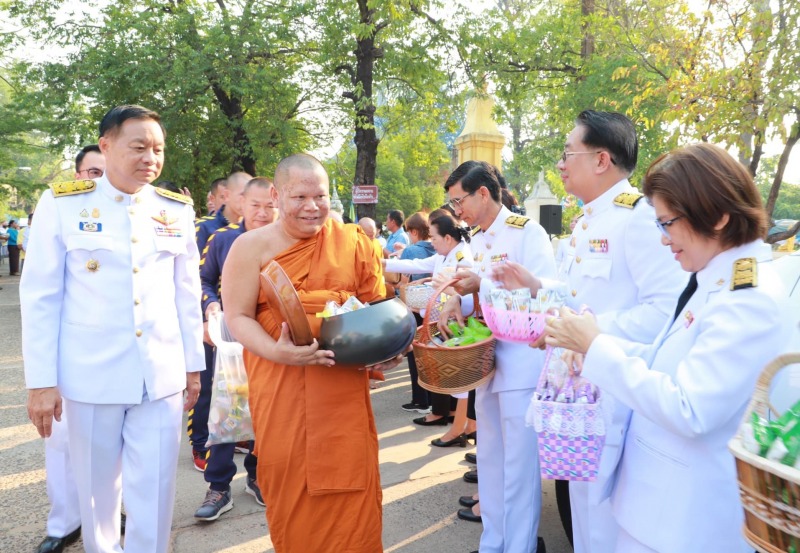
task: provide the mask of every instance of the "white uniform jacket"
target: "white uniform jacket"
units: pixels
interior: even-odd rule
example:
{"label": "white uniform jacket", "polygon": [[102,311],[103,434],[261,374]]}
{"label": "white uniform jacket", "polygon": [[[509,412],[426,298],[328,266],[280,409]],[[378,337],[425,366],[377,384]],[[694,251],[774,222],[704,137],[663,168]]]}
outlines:
{"label": "white uniform jacket", "polygon": [[140,404],[144,388],[150,401],[181,392],[186,386],[186,373],[204,368],[198,253],[194,235],[194,214],[191,206],[159,195],[150,184],[132,196],[115,189],[104,175],[92,191],[55,197],[51,189],[44,192],[37,206],[37,230],[31,237],[25,272],[20,287],[25,374],[27,388],[58,387],[64,397],[79,402],[101,404]]}
{"label": "white uniform jacket", "polygon": [[[651,344],[672,315],[688,278],[668,248],[661,244],[661,234],[654,222],[656,218],[653,208],[627,180],[622,180],[583,208],[583,215],[573,231],[571,241],[575,248],[567,254],[563,267],[566,278],[566,294],[568,305],[577,311],[585,305],[592,309],[603,332],[635,342]],[[590,502],[595,505],[605,497],[606,484],[617,465],[630,411],[624,404],[611,402],[614,408],[613,421],[607,434],[597,481],[591,486]]]}
{"label": "white uniform jacket", "polygon": [[[536,276],[555,280],[556,270],[552,247],[549,239],[543,228],[533,220],[515,214],[503,206],[498,215],[489,228],[480,230],[472,236],[471,245],[473,253],[473,271],[481,277],[480,301],[485,302],[491,289],[498,287],[500,283],[491,280],[493,265],[509,261],[519,263]],[[534,350],[523,344],[498,340],[496,347],[496,367],[494,377],[488,384],[488,391],[495,393],[500,392],[535,388],[544,358],[544,351]]]}
{"label": "white uniform jacket", "polygon": [[427,258],[417,259],[402,259],[392,258],[386,259],[385,271],[409,274],[422,274],[429,273],[436,275],[444,269],[452,269],[454,273],[457,268],[471,268],[473,259],[471,251],[470,245],[461,240],[446,256],[440,254],[436,254]]}
{"label": "white uniform jacket", "polygon": [[771,259],[771,250],[761,240],[720,253],[697,273],[698,288],[674,322],[668,323],[651,347],[620,340],[605,334],[595,339],[585,358],[583,375],[634,410],[611,499],[614,515],[621,527],[636,540],[661,553],[722,551],[729,552],[750,551],[740,534],[744,516],[739,499],[734,460],[726,445],[738,428],[760,372],[785,346],[792,328],[784,288],[769,263],[758,266],[756,286],[731,290],[734,263],[741,258]]}

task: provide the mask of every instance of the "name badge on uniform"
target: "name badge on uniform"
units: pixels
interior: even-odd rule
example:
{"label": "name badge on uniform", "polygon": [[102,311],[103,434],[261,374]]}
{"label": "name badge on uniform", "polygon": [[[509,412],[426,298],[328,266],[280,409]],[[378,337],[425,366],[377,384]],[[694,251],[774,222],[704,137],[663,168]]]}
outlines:
{"label": "name badge on uniform", "polygon": [[154,228],[156,236],[169,237],[182,237],[182,230],[179,228],[172,228],[171,225],[178,221],[179,217],[169,217],[166,210],[162,210],[158,216],[152,216],[151,218],[158,223]]}
{"label": "name badge on uniform", "polygon": [[593,239],[589,241],[589,249],[590,253],[608,253],[609,250],[608,241],[607,239]]}
{"label": "name badge on uniform", "polygon": [[492,265],[496,265],[506,263],[508,259],[508,255],[507,253],[504,253],[500,254],[494,255],[491,257],[491,261]]}
{"label": "name badge on uniform", "polygon": [[102,232],[102,223],[96,223],[86,221],[88,222],[79,222],[79,230],[86,232]]}

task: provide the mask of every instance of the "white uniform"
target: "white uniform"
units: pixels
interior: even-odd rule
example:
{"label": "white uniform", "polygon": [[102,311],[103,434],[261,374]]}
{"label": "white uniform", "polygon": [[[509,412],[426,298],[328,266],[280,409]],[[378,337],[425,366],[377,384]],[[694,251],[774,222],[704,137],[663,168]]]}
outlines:
{"label": "white uniform", "polygon": [[472,257],[470,245],[461,240],[446,256],[440,254],[436,254],[427,258],[415,259],[404,259],[390,258],[386,259],[386,265],[383,271],[390,272],[396,272],[410,274],[421,274],[430,273],[435,275],[445,270],[450,270],[454,273],[457,268],[468,268],[472,267]]}
{"label": "white uniform", "polygon": [[[669,250],[660,243],[661,234],[654,222],[656,217],[653,209],[627,180],[622,180],[583,208],[583,215],[573,230],[571,241],[575,248],[568,253],[563,265],[566,276],[568,305],[577,311],[586,304],[592,309],[603,332],[637,342],[651,343],[672,315],[679,296],[688,278]],[[569,482],[574,548],[576,553],[606,553],[614,551],[618,529],[604,490],[619,461],[623,434],[631,412],[626,406],[616,402],[613,423],[608,429],[597,480],[593,482]]]}
{"label": "white uniform", "polygon": [[[541,507],[541,483],[536,434],[533,428],[525,426],[525,415],[538,379],[544,357],[543,352],[529,348],[526,344],[498,341],[496,348],[496,368],[494,378],[476,391],[477,426],[481,441],[478,451],[479,483],[483,529],[480,545],[481,553],[530,553],[536,551],[538,526]],[[490,280],[493,265],[507,260],[521,264],[538,277],[554,279],[556,272],[552,246],[544,229],[534,221],[514,214],[504,206],[488,228],[473,235],[471,245],[474,258],[473,269],[481,278],[481,299],[498,284]]]}
{"label": "white uniform", "polygon": [[62,412],[62,418],[60,422],[54,420],[51,432],[51,436],[45,439],[46,490],[51,507],[48,516],[46,528],[47,536],[62,538],[71,533],[81,526],[80,508],[75,480],[72,470],[72,465],[69,454],[68,428],[66,420],[66,413]]}
{"label": "white uniform", "polygon": [[[742,538],[743,510],[740,503],[734,460],[726,445],[739,426],[761,370],[784,347],[792,331],[784,287],[771,267],[762,265],[753,271],[755,260],[763,261],[771,259],[771,249],[760,240],[717,254],[697,276],[698,289],[672,323],[668,323],[651,346],[640,345],[603,334],[594,341],[585,358],[583,375],[633,409],[611,500],[614,515],[621,528],[617,552],[703,553],[721,551],[728,553],[752,551]],[[734,269],[739,259],[745,259],[738,272]],[[741,289],[730,290],[733,282]]]}
{"label": "white uniform", "polygon": [[119,510],[122,479],[128,520],[125,550],[129,553],[166,551],[169,543],[181,422],[181,393],[186,383],[186,373],[203,367],[202,332],[198,254],[194,239],[194,215],[190,206],[147,184],[134,196],[119,191],[104,177],[97,180],[53,185],[53,191],[45,191],[37,206],[37,232],[31,236],[29,263],[20,287],[26,384],[29,389],[57,386],[64,399],[69,422],[69,445],[79,496],[85,548],[91,552],[119,551]]}

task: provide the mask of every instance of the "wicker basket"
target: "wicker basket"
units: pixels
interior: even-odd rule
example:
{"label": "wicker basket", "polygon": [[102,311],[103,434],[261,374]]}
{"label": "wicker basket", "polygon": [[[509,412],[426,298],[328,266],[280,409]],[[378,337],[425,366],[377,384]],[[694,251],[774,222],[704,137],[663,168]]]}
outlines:
{"label": "wicker basket", "polygon": [[432,286],[423,284],[432,280],[431,278],[425,278],[423,279],[398,285],[399,296],[401,300],[411,309],[417,312],[426,307],[435,290]]}
{"label": "wicker basket", "polygon": [[[744,535],[749,544],[764,553],[780,553],[788,551],[792,546],[800,552],[800,470],[768,460],[746,450],[742,444],[741,436],[737,434],[729,443],[729,448],[735,457],[740,489],[740,496],[745,513]],[[745,420],[749,420],[750,414],[754,411],[766,419],[769,411],[769,389],[772,378],[783,367],[800,362],[800,352],[779,356],[766,366],[759,379],[751,402],[746,411]]]}
{"label": "wicker basket", "polygon": [[[429,299],[422,325],[418,328],[413,344],[414,353],[418,371],[418,383],[425,389],[437,393],[450,394],[466,392],[476,388],[490,380],[495,371],[495,353],[496,339],[492,337],[470,345],[455,347],[445,347],[431,344],[431,333],[435,332],[437,323],[430,320],[431,313],[435,312],[434,302],[446,289],[458,281],[454,279],[443,284]],[[480,317],[480,308],[477,294],[474,294],[475,315]]]}

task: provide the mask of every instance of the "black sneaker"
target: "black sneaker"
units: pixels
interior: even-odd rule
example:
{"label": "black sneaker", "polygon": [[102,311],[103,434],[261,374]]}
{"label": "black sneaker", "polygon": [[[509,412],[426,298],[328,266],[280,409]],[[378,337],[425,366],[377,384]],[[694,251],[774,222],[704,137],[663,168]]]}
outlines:
{"label": "black sneaker", "polygon": [[431,408],[429,407],[422,406],[418,404],[411,402],[413,403],[408,403],[401,406],[402,409],[409,412],[416,412],[422,414],[427,414],[431,412]]}
{"label": "black sneaker", "polygon": [[224,492],[209,489],[206,494],[205,498],[200,508],[195,512],[194,517],[200,520],[209,521],[217,520],[222,514],[232,509],[233,505],[231,498],[230,491]]}
{"label": "black sneaker", "polygon": [[245,492],[254,497],[256,502],[262,506],[266,506],[264,501],[259,487],[255,478],[251,478],[248,476],[246,480],[246,484],[245,488]]}

